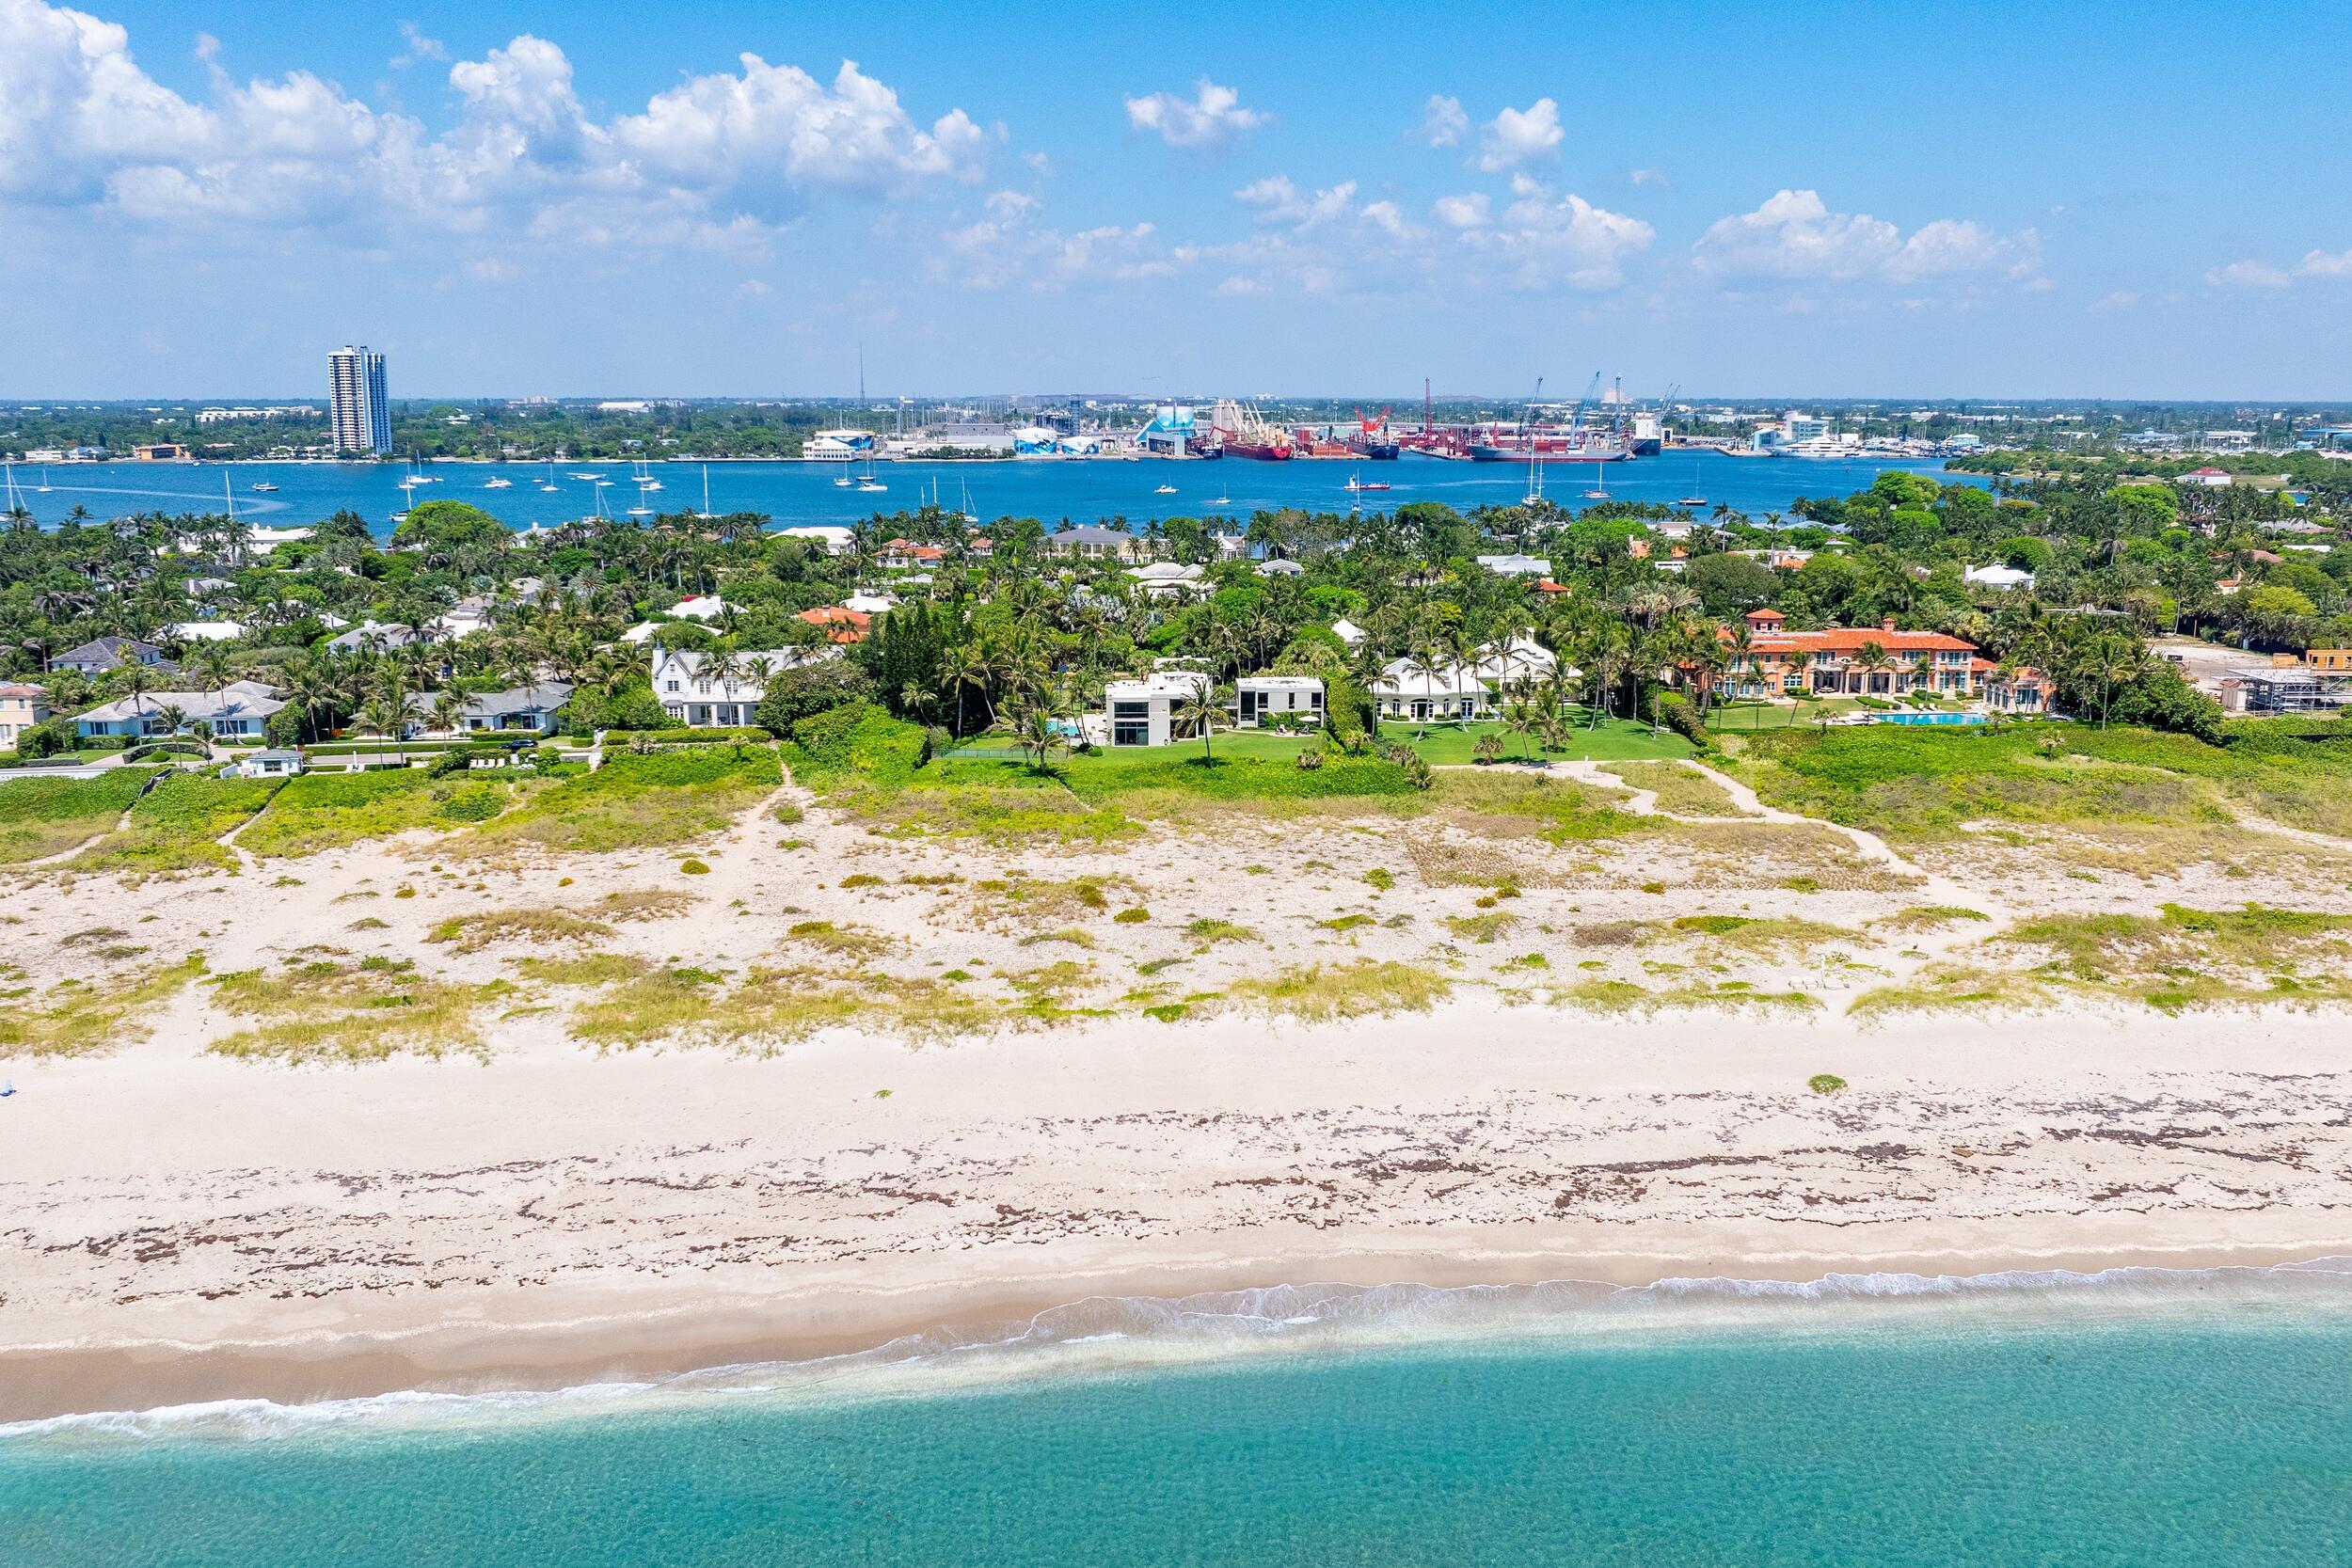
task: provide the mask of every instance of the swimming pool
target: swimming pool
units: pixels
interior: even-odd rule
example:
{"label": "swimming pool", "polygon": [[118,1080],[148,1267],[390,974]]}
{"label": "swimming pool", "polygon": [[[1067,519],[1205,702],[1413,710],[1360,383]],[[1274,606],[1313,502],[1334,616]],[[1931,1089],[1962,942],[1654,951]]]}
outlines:
{"label": "swimming pool", "polygon": [[1908,725],[1979,725],[1986,721],[1983,714],[1958,712],[1915,712],[1911,713],[1882,713],[1875,716],[1876,722]]}

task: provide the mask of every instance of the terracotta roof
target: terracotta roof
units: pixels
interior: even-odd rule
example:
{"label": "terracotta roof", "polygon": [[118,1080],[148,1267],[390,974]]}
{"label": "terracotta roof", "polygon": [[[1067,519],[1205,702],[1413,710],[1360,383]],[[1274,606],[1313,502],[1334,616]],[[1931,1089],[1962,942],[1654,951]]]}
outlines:
{"label": "terracotta roof", "polygon": [[831,642],[846,644],[865,641],[870,626],[871,617],[865,613],[834,605],[801,611],[798,618],[823,630]]}
{"label": "terracotta roof", "polygon": [[1753,633],[1752,650],[1758,654],[1784,654],[1797,651],[1848,653],[1857,652],[1865,643],[1875,642],[1887,654],[1934,652],[1975,652],[1974,644],[1944,634],[1930,632],[1839,627],[1814,631],[1759,630]]}

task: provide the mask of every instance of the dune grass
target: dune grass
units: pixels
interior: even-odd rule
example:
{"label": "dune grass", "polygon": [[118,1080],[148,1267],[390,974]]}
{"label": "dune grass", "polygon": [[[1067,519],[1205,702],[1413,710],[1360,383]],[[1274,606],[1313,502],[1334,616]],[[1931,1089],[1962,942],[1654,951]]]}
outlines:
{"label": "dune grass", "polygon": [[727,830],[740,814],[780,785],[781,774],[774,749],[758,745],[715,744],[675,747],[646,754],[625,752],[608,758],[603,767],[534,792],[525,803],[469,832],[451,839],[436,852],[467,857],[496,857],[520,850],[596,853],[689,844]]}
{"label": "dune grass", "polygon": [[1627,761],[1606,765],[1604,770],[1622,779],[1634,789],[1655,791],[1657,810],[1677,816],[1714,817],[1734,817],[1745,816],[1719,783],[1679,763],[1668,761]]}
{"label": "dune grass", "polygon": [[214,1043],[209,1049],[220,1054],[296,1062],[379,1060],[396,1054],[485,1053],[482,1015],[491,1005],[514,995],[516,988],[505,979],[472,985],[437,979],[419,973],[411,961],[372,958],[356,962],[314,949],[292,957],[278,969],[256,969],[223,974],[213,985],[214,1005],[250,1025]]}
{"label": "dune grass", "polygon": [[260,858],[296,857],[420,829],[453,830],[489,820],[507,808],[514,789],[504,779],[464,775],[435,779],[420,768],[354,773],[309,773],[288,781],[237,842]]}
{"label": "dune grass", "polygon": [[191,981],[204,974],[203,958],[193,955],[181,962],[99,981],[62,979],[40,993],[13,997],[0,1012],[0,1057],[90,1054],[144,1040],[153,1033],[157,1011]]}
{"label": "dune grass", "polygon": [[946,981],[876,976],[840,976],[803,967],[755,967],[739,979],[696,968],[645,968],[611,984],[573,1010],[569,1027],[576,1037],[611,1050],[665,1041],[764,1051],[794,1043],[828,1027],[852,1025],[926,1040],[980,1032],[1009,1021],[1003,1005],[965,994]]}
{"label": "dune grass", "polygon": [[1429,1010],[1451,995],[1454,984],[1448,975],[1397,961],[1367,961],[1341,965],[1295,967],[1268,977],[1244,977],[1228,988],[1227,999],[1249,1010],[1305,1022],[1322,1022]]}
{"label": "dune grass", "polygon": [[75,871],[113,871],[147,874],[235,868],[237,861],[218,840],[239,828],[268,803],[284,781],[270,779],[237,779],[177,772],[148,791],[131,808],[123,829],[111,833],[70,863]]}
{"label": "dune grass", "polygon": [[18,864],[56,855],[113,831],[154,770],[141,766],[112,768],[87,780],[14,775],[0,780],[0,864]]}
{"label": "dune grass", "polygon": [[456,953],[470,954],[498,943],[512,942],[548,942],[590,941],[612,936],[612,926],[562,910],[524,908],[471,913],[442,920],[427,934],[427,942],[448,944]]}

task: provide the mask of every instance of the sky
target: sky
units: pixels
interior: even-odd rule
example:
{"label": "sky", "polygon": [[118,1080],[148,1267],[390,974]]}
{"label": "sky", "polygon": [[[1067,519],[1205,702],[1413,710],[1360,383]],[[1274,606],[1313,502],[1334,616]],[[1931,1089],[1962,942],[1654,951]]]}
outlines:
{"label": "sky", "polygon": [[1576,396],[1599,372],[1636,395],[1940,398],[2352,399],[2352,69],[2344,5],[1718,5],[983,6],[411,0],[389,7],[248,0],[0,0],[0,397],[320,397],[327,350],[352,341],[388,354],[393,396],[825,396],[866,386],[875,396],[1085,392],[1419,397],[1425,377],[1443,394]]}

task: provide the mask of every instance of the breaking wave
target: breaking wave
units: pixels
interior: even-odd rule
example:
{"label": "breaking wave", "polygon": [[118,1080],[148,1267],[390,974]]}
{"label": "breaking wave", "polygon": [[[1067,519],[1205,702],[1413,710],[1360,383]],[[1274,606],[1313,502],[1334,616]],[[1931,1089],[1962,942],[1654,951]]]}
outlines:
{"label": "breaking wave", "polygon": [[332,1432],[419,1428],[653,1410],[721,1398],[895,1399],[1071,1374],[1113,1374],[1230,1363],[1240,1357],[1439,1346],[1503,1352],[1533,1343],[1651,1344],[1729,1334],[1818,1335],[1973,1333],[2138,1323],[2169,1315],[2265,1323],[2296,1311],[2352,1317],[2352,1258],[2335,1257],[2262,1267],[2009,1271],[1978,1275],[1831,1274],[1807,1281],[1674,1276],[1638,1287],[1573,1280],[1472,1286],[1299,1284],[1162,1297],[1088,1297],[983,1331],[943,1327],[850,1353],[802,1360],[743,1363],[636,1381],[587,1383],[555,1389],[453,1392],[415,1390],[298,1404],[246,1398],[0,1423],[0,1443],[199,1438],[261,1441]]}

